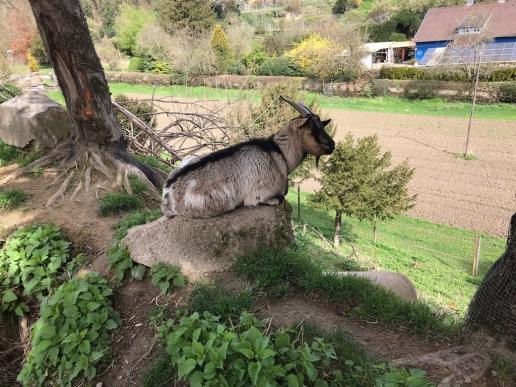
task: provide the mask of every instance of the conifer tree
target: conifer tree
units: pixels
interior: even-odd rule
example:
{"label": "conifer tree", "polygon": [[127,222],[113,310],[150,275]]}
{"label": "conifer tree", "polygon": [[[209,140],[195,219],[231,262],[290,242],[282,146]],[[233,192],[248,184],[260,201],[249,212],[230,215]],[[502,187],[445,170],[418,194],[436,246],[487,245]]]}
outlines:
{"label": "conifer tree", "polygon": [[163,28],[169,33],[173,33],[180,29],[186,28],[196,33],[202,33],[210,29],[214,22],[215,18],[215,14],[211,7],[211,2],[203,0],[158,0],[156,10],[160,18],[160,22]]}
{"label": "conifer tree", "polygon": [[216,24],[213,31],[211,41],[211,46],[214,53],[217,59],[217,63],[220,71],[224,72],[231,63],[232,56],[232,52],[230,44],[228,39],[224,31],[220,25]]}
{"label": "conifer tree", "polygon": [[349,133],[346,137],[344,142],[338,144],[333,154],[322,166],[321,189],[313,195],[312,199],[315,204],[331,210],[335,210],[334,246],[338,248],[340,241],[340,232],[342,221],[342,215],[356,218],[360,220],[369,220],[375,223],[375,239],[376,241],[376,222],[392,219],[396,215],[413,207],[416,197],[408,194],[407,185],[414,173],[414,169],[410,167],[406,161],[391,169],[391,152],[382,153],[376,136],[363,137],[355,142],[353,138]]}

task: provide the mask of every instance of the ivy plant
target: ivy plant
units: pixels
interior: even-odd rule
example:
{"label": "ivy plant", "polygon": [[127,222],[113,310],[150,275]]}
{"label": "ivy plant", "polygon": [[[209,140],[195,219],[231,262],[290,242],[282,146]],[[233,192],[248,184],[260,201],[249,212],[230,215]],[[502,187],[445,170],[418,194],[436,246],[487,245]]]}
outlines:
{"label": "ivy plant", "polygon": [[62,276],[65,272],[66,265],[70,262],[69,248],[70,243],[65,240],[58,227],[54,225],[48,224],[44,225],[32,225],[17,231],[8,238],[0,253],[0,312],[15,312],[19,317],[29,311],[28,303],[33,299],[42,302],[51,294],[52,290],[63,280]]}
{"label": "ivy plant", "polygon": [[100,361],[109,354],[109,332],[117,327],[120,323],[119,317],[110,304],[109,298],[112,294],[112,290],[108,285],[106,280],[96,273],[91,273],[82,278],[75,278],[61,285],[47,302],[42,304],[40,317],[34,325],[32,332],[32,345],[23,367],[18,377],[18,381],[27,386],[46,386],[50,385],[71,386],[76,379],[83,378],[90,380],[96,375],[96,368]]}
{"label": "ivy plant", "polygon": [[165,294],[171,290],[177,288],[183,288],[186,284],[186,278],[181,274],[181,270],[178,266],[174,266],[168,265],[162,263],[158,263],[151,267],[151,276],[152,283],[160,288],[162,294]]}

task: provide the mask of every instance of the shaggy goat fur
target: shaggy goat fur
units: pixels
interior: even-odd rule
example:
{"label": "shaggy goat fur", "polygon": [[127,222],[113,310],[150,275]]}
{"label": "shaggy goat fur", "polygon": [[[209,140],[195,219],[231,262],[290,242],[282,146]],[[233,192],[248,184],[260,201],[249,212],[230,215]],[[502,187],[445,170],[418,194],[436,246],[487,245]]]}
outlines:
{"label": "shaggy goat fur", "polygon": [[186,160],[169,175],[164,187],[161,209],[166,216],[171,217],[178,215],[193,218],[207,218],[217,216],[241,206],[255,206],[259,204],[277,205],[283,201],[288,189],[288,174],[300,164],[309,153],[318,157],[324,154],[329,154],[333,151],[335,143],[322,128],[330,121],[321,122],[318,116],[310,112],[309,115],[291,120],[287,126],[268,139],[257,139],[246,142],[194,159]]}

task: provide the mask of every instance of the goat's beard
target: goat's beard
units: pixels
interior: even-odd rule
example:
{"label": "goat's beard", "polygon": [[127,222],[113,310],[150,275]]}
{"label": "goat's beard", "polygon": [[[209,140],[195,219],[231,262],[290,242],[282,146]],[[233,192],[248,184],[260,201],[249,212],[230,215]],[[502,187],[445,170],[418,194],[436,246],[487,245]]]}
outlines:
{"label": "goat's beard", "polygon": [[321,156],[316,156],[315,159],[316,169],[319,169],[319,161]]}

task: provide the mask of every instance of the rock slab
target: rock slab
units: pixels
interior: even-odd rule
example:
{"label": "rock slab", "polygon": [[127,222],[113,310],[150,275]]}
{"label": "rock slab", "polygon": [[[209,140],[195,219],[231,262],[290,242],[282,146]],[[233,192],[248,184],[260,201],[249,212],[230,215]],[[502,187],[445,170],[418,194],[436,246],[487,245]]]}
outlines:
{"label": "rock slab", "polygon": [[238,256],[255,252],[262,248],[280,249],[289,246],[294,239],[291,220],[291,208],[287,203],[277,206],[243,207],[218,217],[206,219],[193,219],[178,217],[170,219],[163,217],[151,223],[131,228],[122,242],[128,249],[132,259],[141,264],[149,266],[159,262],[179,265],[183,273],[193,280],[197,279],[208,273],[229,271]]}
{"label": "rock slab", "polygon": [[0,104],[0,139],[10,145],[20,148],[25,148],[30,145],[31,150],[37,151],[43,149],[55,147],[58,143],[69,136],[71,129],[71,122],[65,109],[60,105],[45,95],[37,92],[28,92]]}
{"label": "rock slab", "polygon": [[389,290],[404,300],[411,302],[415,302],[417,299],[417,292],[414,286],[408,277],[400,273],[381,271],[352,271],[348,272],[338,272],[337,275],[342,276],[353,276],[363,278],[368,280],[374,284]]}

